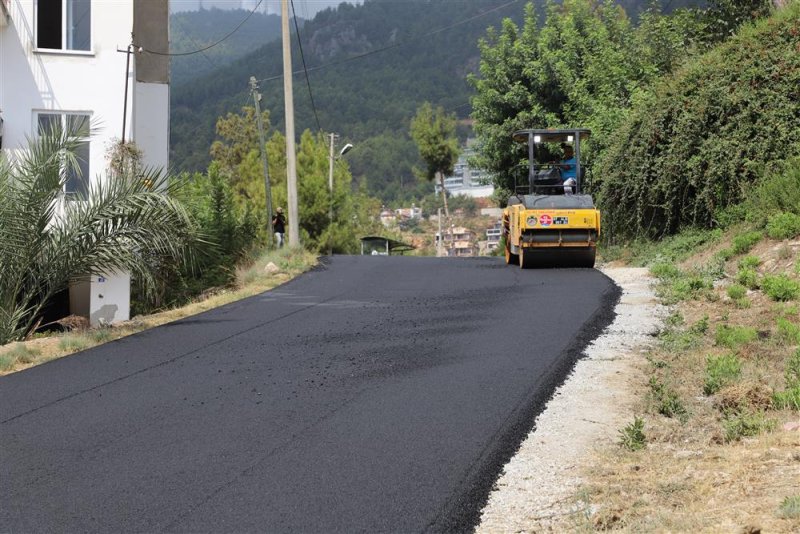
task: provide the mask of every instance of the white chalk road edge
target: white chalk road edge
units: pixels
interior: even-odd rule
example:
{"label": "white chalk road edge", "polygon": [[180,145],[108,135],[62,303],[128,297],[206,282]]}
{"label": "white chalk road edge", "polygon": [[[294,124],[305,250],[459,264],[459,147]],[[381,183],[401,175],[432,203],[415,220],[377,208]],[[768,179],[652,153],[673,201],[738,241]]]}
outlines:
{"label": "white chalk road edge", "polygon": [[666,315],[666,309],[657,303],[647,268],[613,268],[600,269],[623,290],[614,321],[585,351],[586,357],[579,361],[565,383],[559,387],[516,454],[505,467],[490,496],[476,531],[480,533],[539,531],[555,525],[580,519],[574,515],[587,513],[575,498],[582,482],[580,475],[582,468],[587,467],[594,450],[612,445],[619,440],[618,430],[631,422],[634,401],[632,381],[641,382],[641,372],[636,370]]}

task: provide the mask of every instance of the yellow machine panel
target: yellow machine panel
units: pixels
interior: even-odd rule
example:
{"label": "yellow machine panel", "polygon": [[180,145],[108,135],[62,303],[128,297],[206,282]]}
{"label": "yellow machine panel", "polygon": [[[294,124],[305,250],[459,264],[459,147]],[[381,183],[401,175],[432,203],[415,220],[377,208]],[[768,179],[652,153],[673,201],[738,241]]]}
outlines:
{"label": "yellow machine panel", "polygon": [[585,188],[586,170],[581,164],[581,142],[588,139],[591,132],[585,129],[539,129],[521,130],[514,133],[513,138],[528,147],[528,167],[527,184],[521,186],[515,181],[515,192],[509,199],[503,214],[503,230],[506,262],[524,267],[593,267],[601,225],[599,212]]}

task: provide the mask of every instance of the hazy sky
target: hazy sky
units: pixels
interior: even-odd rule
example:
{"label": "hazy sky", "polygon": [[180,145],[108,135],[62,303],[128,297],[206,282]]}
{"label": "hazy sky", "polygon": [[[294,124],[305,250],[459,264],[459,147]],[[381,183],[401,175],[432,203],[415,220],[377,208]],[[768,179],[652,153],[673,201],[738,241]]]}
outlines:
{"label": "hazy sky", "polygon": [[[250,10],[258,3],[258,0],[170,0],[170,9],[172,12],[183,11],[198,10],[201,4],[206,9],[213,7],[224,9],[238,9],[240,8]],[[295,8],[299,17],[310,18],[319,11],[328,7],[339,5],[344,0],[294,0]],[[280,13],[280,0],[263,0],[258,10],[267,13]],[[348,0],[348,3],[361,3],[358,1]]]}

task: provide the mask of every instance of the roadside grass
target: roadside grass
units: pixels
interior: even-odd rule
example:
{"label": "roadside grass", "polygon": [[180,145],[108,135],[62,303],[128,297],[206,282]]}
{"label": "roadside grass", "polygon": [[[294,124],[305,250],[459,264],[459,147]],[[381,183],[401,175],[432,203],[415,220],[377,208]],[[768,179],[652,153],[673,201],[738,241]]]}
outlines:
{"label": "roadside grass", "polygon": [[781,503],[778,512],[780,516],[789,519],[795,519],[800,518],[800,495],[792,495],[794,496],[786,497]]}
{"label": "roadside grass", "polygon": [[[693,231],[688,239],[674,239],[665,245],[666,254],[659,254],[658,248],[639,247],[646,255],[633,258],[634,263],[648,265],[661,301],[671,307],[655,343],[646,355],[639,385],[643,394],[631,411],[638,416],[618,431],[620,446],[601,450],[587,471],[581,492],[592,511],[588,521],[593,530],[618,529],[629,531],[744,531],[751,526],[767,532],[800,532],[800,497],[785,490],[795,487],[800,468],[800,430],[793,430],[800,419],[800,261],[795,252],[800,246],[794,224],[800,216],[766,218],[754,227],[733,228],[693,248],[687,245],[702,242]],[[691,249],[689,255],[675,253]]]}
{"label": "roadside grass", "polygon": [[[264,292],[288,281],[317,265],[317,256],[305,250],[285,248],[263,254],[237,270],[237,279],[235,288],[222,288],[207,292],[206,296],[184,306],[145,316],[137,316],[128,321],[113,326],[44,335],[38,334],[26,341],[0,346],[0,375],[6,374],[61,357],[170,322],[190,316]],[[266,269],[269,263],[275,264],[275,269]]]}

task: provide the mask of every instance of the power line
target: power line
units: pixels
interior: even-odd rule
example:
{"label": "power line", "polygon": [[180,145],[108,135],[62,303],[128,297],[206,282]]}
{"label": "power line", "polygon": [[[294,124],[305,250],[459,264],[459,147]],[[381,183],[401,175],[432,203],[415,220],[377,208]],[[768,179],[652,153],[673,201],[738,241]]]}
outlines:
{"label": "power line", "polygon": [[319,131],[322,131],[312,91],[302,45],[301,37],[294,5],[294,1],[290,0],[295,28],[304,72],[311,104],[317,126]]}
{"label": "power line", "polygon": [[[518,3],[523,0],[512,0],[508,2],[473,16],[454,23],[419,35],[405,41],[401,41],[384,47],[343,59],[305,69],[307,72],[311,72],[329,67],[346,63],[386,51],[419,41],[420,39],[440,33],[486,16],[514,4]],[[282,74],[260,79],[259,82],[266,82],[276,80],[282,78]],[[299,74],[303,71],[297,71],[293,74]]]}
{"label": "power line", "polygon": [[259,0],[257,4],[243,20],[231,31],[222,38],[216,42],[203,48],[189,52],[178,53],[162,52],[155,51],[143,48],[143,51],[152,54],[162,56],[186,56],[201,53],[214,47],[225,41],[240,29],[252,16],[263,2],[263,0]]}

